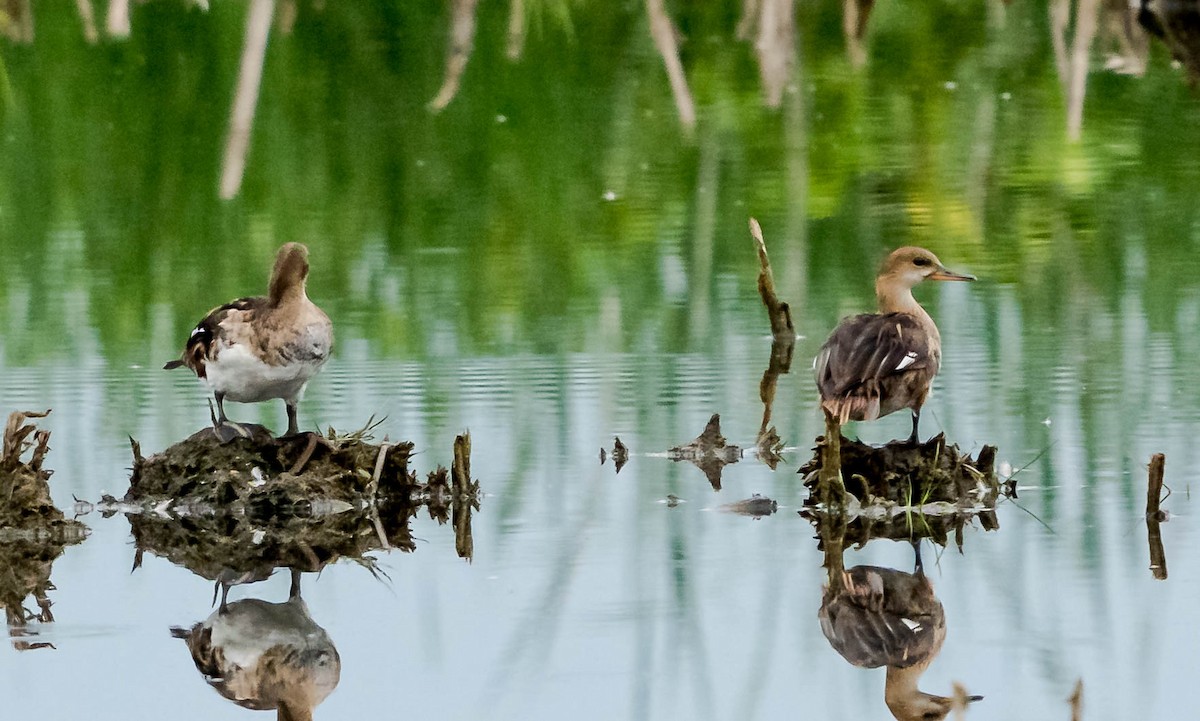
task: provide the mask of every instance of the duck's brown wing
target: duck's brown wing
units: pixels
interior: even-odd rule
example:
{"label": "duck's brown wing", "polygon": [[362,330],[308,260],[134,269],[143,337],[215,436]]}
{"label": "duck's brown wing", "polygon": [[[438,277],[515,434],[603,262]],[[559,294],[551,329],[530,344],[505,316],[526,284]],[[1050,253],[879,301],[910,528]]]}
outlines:
{"label": "duck's brown wing", "polygon": [[914,593],[913,588],[918,582],[914,576],[891,569],[859,566],[849,570],[842,588],[837,591],[827,590],[818,615],[823,633],[834,649],[853,665],[868,668],[883,666],[907,667],[937,653],[945,637],[945,620],[942,605],[931,593]]}
{"label": "duck's brown wing", "polygon": [[264,297],[248,297],[235,300],[210,311],[191,333],[180,358],[166,363],[164,369],[172,369],[187,365],[199,378],[206,378],[205,363],[213,354],[218,340],[229,332],[227,321],[232,320],[240,324],[247,323],[268,306],[268,299]]}
{"label": "duck's brown wing", "polygon": [[911,376],[917,371],[930,378],[938,372],[939,355],[931,346],[929,335],[914,316],[904,313],[885,314],[862,314],[845,319],[833,332],[821,348],[814,362],[814,370],[823,405],[843,423],[852,418],[870,420],[880,416],[880,399],[888,380],[901,375]]}

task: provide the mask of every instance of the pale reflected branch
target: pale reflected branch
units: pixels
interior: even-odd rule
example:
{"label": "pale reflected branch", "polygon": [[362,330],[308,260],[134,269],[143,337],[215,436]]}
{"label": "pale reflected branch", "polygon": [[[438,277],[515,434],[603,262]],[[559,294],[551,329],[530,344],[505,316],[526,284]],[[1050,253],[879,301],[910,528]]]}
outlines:
{"label": "pale reflected branch", "polygon": [[511,0],[510,9],[506,54],[509,60],[514,62],[520,60],[523,52],[526,34],[524,0]]}
{"label": "pale reflected branch", "polygon": [[222,167],[220,186],[220,198],[229,200],[238,194],[243,179],[251,132],[255,115],[271,22],[274,11],[274,0],[252,0],[246,23],[246,35],[230,122],[230,127]]}
{"label": "pale reflected branch", "polygon": [[779,108],[796,58],[795,37],[794,0],[762,0],[757,40],[755,44],[765,96],[764,103],[769,108]]}
{"label": "pale reflected branch", "polygon": [[25,44],[32,43],[34,39],[34,30],[31,0],[8,0],[0,6],[0,11],[7,13],[10,23],[0,23],[0,31],[12,41]]}
{"label": "pale reflected branch", "polygon": [[431,112],[437,113],[444,109],[455,97],[459,89],[462,77],[471,56],[476,25],[475,13],[479,0],[453,0],[451,33],[447,52],[445,73],[442,85],[433,100],[429,102],[428,107]]}
{"label": "pale reflected branch", "polygon": [[79,13],[85,40],[89,44],[96,44],[99,38],[99,34],[95,22],[95,17],[93,8],[91,4],[91,0],[76,0],[77,9]]}
{"label": "pale reflected branch", "polygon": [[866,64],[867,56],[864,42],[869,16],[874,4],[874,0],[843,0],[843,30],[849,59],[852,67],[861,68]]}
{"label": "pale reflected branch", "polygon": [[696,113],[693,100],[679,56],[675,28],[666,11],[663,0],[646,0],[646,6],[650,24],[651,35],[659,52],[663,59],[670,83],[680,121],[686,131],[691,131],[696,126]]}
{"label": "pale reflected branch", "polygon": [[1067,89],[1067,135],[1069,140],[1078,141],[1081,135],[1083,116],[1083,110],[1089,64],[1089,52],[1096,33],[1099,7],[1099,0],[1080,0],[1076,15],[1075,31],[1072,46],[1070,62],[1070,72]]}
{"label": "pale reflected branch", "polygon": [[108,37],[121,39],[129,37],[131,31],[130,10],[130,0],[109,0],[105,21],[105,30]]}

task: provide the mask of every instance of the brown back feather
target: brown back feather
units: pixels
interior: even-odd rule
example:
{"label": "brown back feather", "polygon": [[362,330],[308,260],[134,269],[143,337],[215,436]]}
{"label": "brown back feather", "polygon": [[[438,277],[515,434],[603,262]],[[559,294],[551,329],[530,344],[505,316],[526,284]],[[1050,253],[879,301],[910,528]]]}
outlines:
{"label": "brown back feather", "polygon": [[[886,382],[898,376],[920,372],[930,378],[937,373],[940,362],[940,350],[932,346],[929,335],[914,316],[906,313],[862,314],[845,319],[832,333],[820,350],[814,364],[815,375],[823,406],[843,423],[852,418],[873,419],[879,416],[881,403],[886,392]],[[898,367],[911,352],[916,357],[902,369]]]}

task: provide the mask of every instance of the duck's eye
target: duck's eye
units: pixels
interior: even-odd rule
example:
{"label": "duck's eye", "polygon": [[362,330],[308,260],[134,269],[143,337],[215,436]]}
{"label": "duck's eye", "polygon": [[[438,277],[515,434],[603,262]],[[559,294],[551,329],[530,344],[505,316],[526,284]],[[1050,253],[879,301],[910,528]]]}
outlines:
{"label": "duck's eye", "polygon": [[926,258],[922,257],[918,257],[913,260],[913,264],[919,267],[922,267],[930,265],[930,260]]}

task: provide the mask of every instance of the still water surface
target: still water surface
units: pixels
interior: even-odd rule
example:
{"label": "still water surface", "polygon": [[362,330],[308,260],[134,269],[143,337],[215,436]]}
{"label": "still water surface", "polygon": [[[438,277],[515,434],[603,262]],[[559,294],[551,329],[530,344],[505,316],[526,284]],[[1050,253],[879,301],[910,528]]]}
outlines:
{"label": "still water surface", "polygon": [[[274,248],[292,239],[311,247],[310,295],[336,323],[336,353],[300,406],[301,425],[352,429],[385,415],[379,434],[415,442],[418,472],[448,463],[453,436],[470,429],[475,474],[486,495],[473,523],[474,560],[457,558],[452,528],[415,518],[416,552],[379,555],[387,581],[345,561],[302,579],[303,599],[342,657],[341,681],[316,718],[884,719],[883,671],[853,668],[831,649],[816,620],[826,577],[811,525],[796,513],[807,495],[796,472],[822,428],[808,362],[841,315],[871,309],[874,266],[892,246],[918,242],[981,282],[918,291],[943,332],[944,365],[921,425],[968,450],[992,443],[1019,474],[1020,500],[999,505],[999,531],[967,528],[962,551],[925,546],[926,567],[946,613],[946,642],[920,686],[945,695],[956,681],[986,698],[970,707],[969,719],[1069,719],[1066,697],[1082,677],[1086,719],[1191,718],[1200,701],[1193,679],[1200,570],[1190,494],[1200,422],[1199,107],[1161,49],[1153,46],[1145,78],[1092,72],[1081,140],[1069,144],[1044,7],[1013,4],[1004,23],[954,12],[950,3],[876,13],[868,66],[854,70],[843,52],[837,3],[801,11],[797,72],[781,111],[763,109],[749,46],[732,41],[732,8],[686,13],[686,64],[701,118],[691,139],[681,129],[640,7],[622,14],[580,7],[571,31],[551,12],[516,66],[502,60],[503,17],[484,14],[460,96],[439,116],[424,109],[440,78],[445,19],[439,11],[395,10],[400,19],[337,6],[302,12],[291,33],[272,37],[245,184],[238,199],[218,202],[216,177],[245,10],[235,2],[200,11],[165,1],[138,9],[129,41],[92,48],[76,37],[71,6],[45,10],[36,43],[0,50],[12,88],[0,174],[0,410],[50,408],[52,489],[59,506],[127,489],[130,435],[155,452],[206,423],[205,392],[191,377],[159,371],[203,312],[230,297],[263,292]],[[209,690],[170,626],[188,626],[211,613],[212,583],[148,554],[137,571],[127,520],[88,515],[92,535],[53,564],[55,623],[39,629],[54,649],[0,648],[1,717],[235,719],[253,716]],[[790,449],[775,471],[752,456],[725,468],[719,493],[698,469],[660,456],[697,435],[714,412],[730,442],[752,447],[764,411],[757,391],[771,351],[746,218],[762,220],[782,297],[792,302],[799,334],[791,373],[781,377],[771,420]],[[1165,452],[1172,518],[1163,528],[1169,580],[1151,577],[1142,511],[1147,458]],[[847,551],[845,562],[913,570],[908,544],[878,541]],[[779,501],[778,513],[755,521],[718,508],[758,492]],[[282,403],[229,407],[231,417],[284,427]],[[908,434],[900,414],[851,431],[876,444]],[[285,601],[289,582],[282,572],[229,596]],[[633,452],[620,474],[598,457],[617,435]]]}

